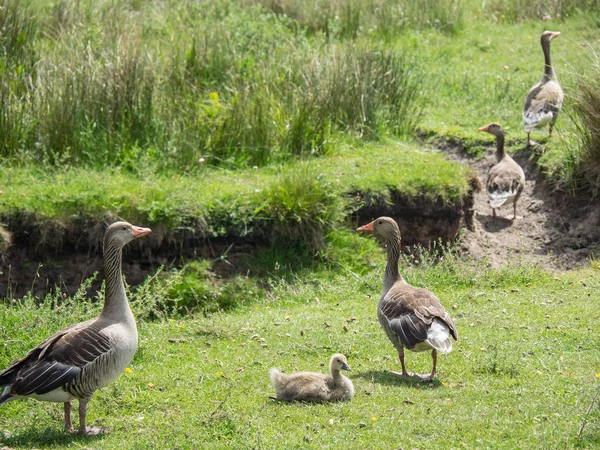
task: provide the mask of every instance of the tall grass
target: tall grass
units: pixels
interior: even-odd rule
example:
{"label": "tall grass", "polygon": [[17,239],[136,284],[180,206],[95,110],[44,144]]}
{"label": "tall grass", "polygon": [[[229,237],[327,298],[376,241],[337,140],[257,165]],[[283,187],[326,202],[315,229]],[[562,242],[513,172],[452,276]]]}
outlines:
{"label": "tall grass", "polygon": [[26,10],[24,4],[3,0],[11,6],[4,12],[6,52],[0,54],[0,68],[6,66],[0,81],[0,155],[17,163],[26,158],[46,161],[53,165],[69,164],[102,167],[129,164],[132,159],[144,156],[158,167],[192,171],[198,169],[200,157],[209,164],[230,167],[262,165],[295,158],[326,154],[329,139],[336,130],[353,131],[364,138],[375,138],[384,133],[410,134],[418,118],[419,78],[409,58],[388,50],[377,52],[334,43],[327,45],[325,37],[309,37],[303,29],[292,30],[289,19],[281,18],[259,6],[225,1],[197,4],[135,4],[108,2],[78,3],[76,7],[60,2],[50,7],[33,1]]}
{"label": "tall grass", "polygon": [[320,0],[309,2],[301,2],[290,0],[258,0],[258,2],[278,14],[294,18],[294,25],[299,25],[313,32],[323,33],[329,38],[355,38],[361,35],[374,33],[383,36],[391,36],[405,29],[420,29],[431,28],[450,33],[454,33],[462,28],[464,17],[464,8],[462,0]]}
{"label": "tall grass", "polygon": [[574,102],[573,107],[579,128],[580,145],[579,154],[576,160],[576,170],[584,179],[584,186],[590,189],[595,196],[600,190],[600,67],[600,58],[597,57],[593,69],[589,73],[578,78],[577,90],[574,90]]}
{"label": "tall grass", "polygon": [[583,11],[596,11],[600,9],[600,0],[496,0],[492,0],[488,6],[488,10],[500,18],[509,22],[518,22],[533,19],[545,19],[549,18],[558,19]]}

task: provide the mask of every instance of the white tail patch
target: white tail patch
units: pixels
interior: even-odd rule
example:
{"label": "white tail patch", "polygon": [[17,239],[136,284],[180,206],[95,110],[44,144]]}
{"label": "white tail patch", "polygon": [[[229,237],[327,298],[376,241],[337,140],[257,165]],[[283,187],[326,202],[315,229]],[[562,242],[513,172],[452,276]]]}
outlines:
{"label": "white tail patch", "polygon": [[511,191],[498,191],[500,190],[488,193],[489,201],[490,199],[490,207],[497,208],[503,205],[507,201],[515,197],[515,192]]}
{"label": "white tail patch", "polygon": [[452,344],[450,340],[450,330],[447,324],[442,321],[435,318],[428,330],[427,338],[427,342],[434,348],[435,348],[442,353],[449,353],[452,349]]}

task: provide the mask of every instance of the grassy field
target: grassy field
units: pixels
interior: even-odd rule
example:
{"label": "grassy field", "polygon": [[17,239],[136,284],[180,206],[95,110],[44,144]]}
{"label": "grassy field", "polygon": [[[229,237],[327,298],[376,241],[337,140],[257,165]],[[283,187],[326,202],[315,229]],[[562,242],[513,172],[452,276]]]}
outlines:
{"label": "grassy field", "polygon": [[[114,385],[98,393],[89,407],[89,421],[111,429],[113,433],[96,439],[70,436],[61,431],[62,406],[32,401],[5,404],[0,418],[1,442],[10,448],[151,448],[165,445],[169,448],[464,448],[591,448],[599,445],[600,416],[597,407],[592,410],[580,439],[576,438],[594,394],[600,387],[597,325],[600,318],[598,272],[591,269],[555,276],[528,265],[491,271],[483,264],[463,263],[449,257],[444,264],[423,263],[418,269],[403,262],[404,273],[412,283],[433,289],[450,311],[460,332],[454,351],[439,361],[439,377],[431,383],[396,379],[389,371],[398,369],[398,360],[374,316],[385,257],[375,250],[362,257],[364,273],[354,276],[343,270],[319,270],[297,275],[294,284],[272,276],[269,292],[248,290],[236,310],[204,316],[168,316],[139,322],[140,348],[129,369]],[[59,327],[99,312],[98,305],[76,298],[46,301],[36,307],[31,299],[1,306],[0,365],[5,365]],[[287,404],[273,400],[267,369],[323,371],[332,352],[345,352],[353,371],[349,374],[357,393],[353,402],[327,405]],[[132,295],[134,313],[143,318],[159,290],[143,290]],[[429,354],[407,354],[408,369],[425,372],[431,369]]]}
{"label": "grassy field", "polygon": [[[88,421],[113,430],[102,437],[74,437],[61,431],[61,405],[20,400],[1,406],[0,447],[19,448],[594,448],[600,445],[600,408],[586,412],[600,386],[598,262],[592,259],[588,268],[557,274],[526,264],[490,270],[485,262],[463,260],[446,247],[435,257],[418,251],[402,260],[402,271],[411,283],[434,290],[455,320],[460,335],[453,352],[439,360],[439,377],[431,383],[397,379],[388,372],[399,368],[396,354],[377,323],[375,312],[385,260],[375,241],[347,231],[353,214],[362,207],[385,207],[394,198],[461,206],[474,175],[462,165],[445,159],[435,147],[450,140],[476,156],[492,144],[477,128],[495,120],[506,128],[509,153],[525,147],[520,113],[527,90],[541,77],[543,61],[538,37],[545,28],[563,32],[552,44],[553,63],[567,97],[552,140],[536,131],[532,137],[541,142],[532,155],[548,183],[574,194],[595,194],[600,186],[597,106],[599,1],[444,0],[319,0],[312,2],[254,0],[187,2],[0,0],[0,259],[9,253],[11,234],[21,229],[37,229],[29,246],[56,253],[72,235],[98,247],[104,221],[119,217],[154,230],[142,243],[153,251],[178,230],[191,230],[206,240],[259,235],[271,244],[246,257],[254,272],[220,279],[209,269],[213,261],[187,261],[182,269],[164,268],[128,293],[139,324],[140,347],[128,371],[91,401]],[[103,295],[88,299],[88,280],[73,297],[60,293],[0,301],[0,364],[3,368],[59,328],[98,314]],[[324,371],[332,352],[346,354],[357,394],[353,402],[329,405],[285,404],[271,399],[268,369]],[[430,371],[430,355],[407,354],[408,370]],[[77,224],[99,224],[80,232]]]}

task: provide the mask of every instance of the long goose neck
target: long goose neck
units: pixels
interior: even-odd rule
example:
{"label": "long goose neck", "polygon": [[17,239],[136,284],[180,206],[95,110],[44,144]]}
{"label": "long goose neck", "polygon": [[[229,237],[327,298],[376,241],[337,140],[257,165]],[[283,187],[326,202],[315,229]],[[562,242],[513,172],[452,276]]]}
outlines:
{"label": "long goose neck", "polygon": [[550,40],[542,40],[542,46],[544,57],[545,62],[544,69],[544,73],[542,81],[545,82],[552,80],[556,80],[556,75],[552,67],[551,61],[550,48]]}
{"label": "long goose neck", "polygon": [[496,145],[497,143],[496,157],[498,162],[503,159],[505,155],[504,142],[504,134],[501,130],[496,136]]}
{"label": "long goose neck", "polygon": [[384,276],[383,287],[384,293],[390,289],[395,282],[403,280],[399,272],[398,265],[401,250],[399,233],[396,233],[387,240],[386,239],[387,255],[387,263]]}
{"label": "long goose neck", "polygon": [[104,253],[105,281],[105,301],[102,316],[114,316],[121,318],[131,313],[126,296],[122,276],[122,248],[110,244],[105,246]]}

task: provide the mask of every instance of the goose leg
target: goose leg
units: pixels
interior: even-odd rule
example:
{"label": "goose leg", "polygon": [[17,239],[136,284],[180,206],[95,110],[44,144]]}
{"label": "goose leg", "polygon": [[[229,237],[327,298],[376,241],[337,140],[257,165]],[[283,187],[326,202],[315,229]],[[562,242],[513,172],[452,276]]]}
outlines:
{"label": "goose leg", "polygon": [[533,146],[537,144],[535,141],[531,140],[530,136],[530,132],[528,132],[527,135],[527,146],[529,147]]}
{"label": "goose leg", "polygon": [[493,212],[493,215],[492,215],[494,218],[497,217],[495,208],[492,208]]}
{"label": "goose leg", "polygon": [[404,359],[404,352],[399,350],[398,355],[402,368],[402,372],[398,372],[392,371],[391,373],[397,376],[405,377],[408,376],[412,376],[413,374],[406,371],[406,369]]}
{"label": "goose leg", "polygon": [[427,379],[433,379],[436,373],[437,359],[437,350],[433,349],[432,351],[432,355],[433,365],[432,372],[428,375],[422,377],[422,378]]}
{"label": "goose leg", "polygon": [[84,435],[97,435],[108,431],[102,429],[98,427],[86,427],[86,416],[87,404],[90,399],[81,399],[79,402],[79,428],[78,433]]}
{"label": "goose leg", "polygon": [[71,432],[73,431],[71,416],[72,405],[71,402],[64,402],[64,427],[66,431]]}
{"label": "goose leg", "polygon": [[517,220],[522,219],[522,216],[517,216],[517,209],[516,202],[514,202],[513,205],[514,208],[513,213],[513,217],[511,218],[509,217],[510,220]]}
{"label": "goose leg", "polygon": [[553,126],[551,123],[549,126],[549,136],[552,136]]}

